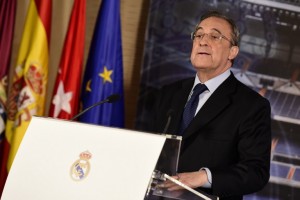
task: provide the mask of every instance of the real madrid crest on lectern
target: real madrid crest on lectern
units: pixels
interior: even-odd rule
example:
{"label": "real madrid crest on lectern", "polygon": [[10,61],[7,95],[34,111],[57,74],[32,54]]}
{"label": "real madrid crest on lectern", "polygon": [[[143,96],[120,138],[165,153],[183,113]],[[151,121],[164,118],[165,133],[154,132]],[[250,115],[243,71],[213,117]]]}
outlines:
{"label": "real madrid crest on lectern", "polygon": [[76,181],[80,181],[84,179],[88,176],[90,170],[90,166],[89,159],[93,158],[92,157],[92,154],[88,151],[84,151],[86,152],[82,152],[79,156],[80,156],[80,159],[76,160],[71,167],[70,172],[71,178]]}

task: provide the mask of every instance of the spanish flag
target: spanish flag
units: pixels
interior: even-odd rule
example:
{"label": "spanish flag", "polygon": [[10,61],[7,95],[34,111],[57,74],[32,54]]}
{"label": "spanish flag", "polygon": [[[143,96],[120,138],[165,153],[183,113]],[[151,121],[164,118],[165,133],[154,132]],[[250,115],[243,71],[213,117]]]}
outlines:
{"label": "spanish flag", "polygon": [[5,152],[8,153],[7,169],[10,169],[14,158],[31,118],[32,115],[40,116],[44,114],[44,109],[46,88],[48,72],[49,45],[51,16],[51,8],[52,4],[51,0],[30,0],[23,33],[18,54],[16,65],[14,70],[12,86],[10,92],[7,106],[8,111],[7,115],[6,136],[9,145]]}

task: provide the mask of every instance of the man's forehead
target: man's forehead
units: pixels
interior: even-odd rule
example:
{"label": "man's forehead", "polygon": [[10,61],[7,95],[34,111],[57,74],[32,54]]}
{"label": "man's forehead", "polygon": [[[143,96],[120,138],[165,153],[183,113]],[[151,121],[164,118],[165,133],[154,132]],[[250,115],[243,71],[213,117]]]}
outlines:
{"label": "man's forehead", "polygon": [[208,29],[210,30],[219,32],[224,29],[229,29],[230,31],[230,24],[224,19],[216,17],[209,17],[199,22],[196,28],[196,30],[201,30]]}
{"label": "man's forehead", "polygon": [[[206,29],[200,26],[197,27],[195,32],[201,32],[205,30]],[[220,30],[216,28],[212,28],[209,30],[207,31],[214,32],[221,33],[221,30]]]}

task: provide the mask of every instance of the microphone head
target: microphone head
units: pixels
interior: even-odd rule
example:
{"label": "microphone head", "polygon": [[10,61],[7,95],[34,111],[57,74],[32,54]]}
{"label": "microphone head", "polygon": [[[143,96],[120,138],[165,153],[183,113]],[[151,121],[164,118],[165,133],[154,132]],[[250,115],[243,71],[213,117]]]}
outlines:
{"label": "microphone head", "polygon": [[108,97],[107,98],[107,102],[109,103],[113,103],[119,100],[120,99],[120,95],[118,94],[113,94]]}
{"label": "microphone head", "polygon": [[167,112],[166,116],[169,117],[171,117],[173,115],[174,111],[173,109],[169,109]]}

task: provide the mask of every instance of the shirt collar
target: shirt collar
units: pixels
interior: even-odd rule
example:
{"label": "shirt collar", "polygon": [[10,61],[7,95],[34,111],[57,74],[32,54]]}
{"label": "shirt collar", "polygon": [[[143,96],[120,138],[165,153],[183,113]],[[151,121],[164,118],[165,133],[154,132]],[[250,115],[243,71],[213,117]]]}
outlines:
{"label": "shirt collar", "polygon": [[[220,85],[230,76],[230,69],[227,70],[221,74],[211,79],[210,79],[204,83],[202,83],[206,85],[209,91],[209,92],[213,93],[219,86]],[[201,83],[199,79],[197,75],[195,77],[193,88],[199,83]]]}

